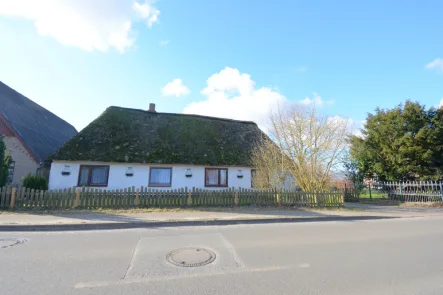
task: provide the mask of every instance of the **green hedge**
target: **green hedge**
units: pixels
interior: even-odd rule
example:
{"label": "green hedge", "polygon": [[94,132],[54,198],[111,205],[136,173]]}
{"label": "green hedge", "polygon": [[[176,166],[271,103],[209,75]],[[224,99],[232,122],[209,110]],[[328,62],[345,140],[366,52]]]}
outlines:
{"label": "green hedge", "polygon": [[30,188],[30,189],[47,190],[48,188],[48,186],[46,178],[42,176],[38,176],[29,174],[28,176],[24,178],[23,183],[23,187]]}

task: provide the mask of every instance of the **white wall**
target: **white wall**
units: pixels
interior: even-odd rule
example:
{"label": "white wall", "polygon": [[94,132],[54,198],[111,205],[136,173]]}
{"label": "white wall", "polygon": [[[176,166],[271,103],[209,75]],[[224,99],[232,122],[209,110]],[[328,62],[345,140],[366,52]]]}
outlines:
{"label": "white wall", "polygon": [[[217,167],[209,166],[179,165],[159,165],[143,164],[121,163],[85,162],[68,162],[54,161],[51,166],[49,181],[49,189],[62,189],[77,186],[79,173],[80,165],[109,165],[110,169],[107,189],[115,189],[126,188],[134,186],[138,188],[142,186],[147,187],[149,183],[149,167],[172,167],[172,186],[164,188],[155,187],[155,189],[175,189],[187,187],[205,188],[205,168],[228,168],[228,187],[234,187],[251,188],[251,168],[245,167],[237,167],[221,166]],[[61,173],[65,166],[69,165],[71,172],[69,176],[65,176]],[[135,174],[131,177],[126,176],[127,167],[132,167]],[[184,175],[187,169],[191,169],[192,177],[188,178]],[[243,178],[237,178],[238,170],[242,170]],[[215,188],[211,187],[205,189],[225,189],[223,188]]]}

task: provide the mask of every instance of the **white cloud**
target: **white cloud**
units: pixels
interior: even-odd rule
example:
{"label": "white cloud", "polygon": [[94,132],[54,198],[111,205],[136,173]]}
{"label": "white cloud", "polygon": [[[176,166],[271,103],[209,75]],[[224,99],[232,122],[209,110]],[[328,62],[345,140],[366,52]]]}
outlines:
{"label": "white cloud", "polygon": [[438,108],[442,108],[443,106],[443,98],[441,98],[440,103],[435,107]]}
{"label": "white cloud", "polygon": [[178,97],[189,94],[190,92],[189,88],[185,86],[182,80],[177,78],[172,81],[166,84],[162,89],[162,95],[165,96],[174,96]]}
{"label": "white cloud", "polygon": [[54,38],[62,44],[73,46],[89,51],[106,51],[111,47],[122,53],[133,45],[135,38],[132,28],[132,22],[143,21],[150,27],[157,21],[160,11],[153,5],[151,1],[139,2],[141,0],[121,0],[115,1],[101,0],[14,0],[0,0],[0,15],[23,18],[33,21],[38,33],[43,36],[49,36]]}
{"label": "white cloud", "polygon": [[333,124],[342,125],[346,124],[349,133],[358,137],[363,138],[364,138],[362,131],[366,123],[366,120],[355,120],[351,118],[345,118],[337,115],[332,117],[328,117],[327,120],[328,124]]}
{"label": "white cloud", "polygon": [[161,40],[160,43],[161,46],[165,46],[169,44],[170,42],[170,40]]}
{"label": "white cloud", "polygon": [[429,70],[435,70],[443,73],[443,59],[441,58],[436,58],[436,59],[426,65],[425,68]]}
{"label": "white cloud", "polygon": [[325,105],[330,105],[334,103],[334,101],[332,100],[324,101],[321,96],[320,97],[317,93],[313,93],[313,97],[311,98],[307,97],[299,102],[301,104],[305,105],[309,105],[313,104],[319,107],[321,107]]}
{"label": "white cloud", "polygon": [[365,137],[362,132],[362,128],[363,130],[366,123],[366,120],[352,120],[351,118],[352,124],[352,134],[358,137],[363,138]]}
{"label": "white cloud", "polygon": [[203,101],[197,102],[193,102],[184,109],[184,113],[228,118],[240,120],[247,120],[256,122],[262,129],[265,129],[266,123],[270,110],[280,104],[286,102],[286,98],[278,92],[268,87],[255,88],[255,83],[251,78],[249,74],[242,73],[237,69],[226,67],[226,68],[208,78],[206,87],[200,92],[207,98]]}
{"label": "white cloud", "polygon": [[144,20],[146,20],[146,22],[149,27],[152,27],[153,23],[158,22],[158,17],[160,13],[160,11],[147,1],[143,4],[139,4],[141,3],[135,2],[133,4],[133,10],[137,12],[139,17]]}

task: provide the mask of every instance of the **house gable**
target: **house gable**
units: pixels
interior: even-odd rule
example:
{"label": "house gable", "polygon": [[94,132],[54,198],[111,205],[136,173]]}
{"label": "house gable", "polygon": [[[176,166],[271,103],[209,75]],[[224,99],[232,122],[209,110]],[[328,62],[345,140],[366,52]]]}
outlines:
{"label": "house gable", "polygon": [[6,136],[15,136],[13,130],[6,121],[0,113],[0,134]]}
{"label": "house gable", "polygon": [[9,136],[5,135],[3,139],[6,147],[7,152],[10,152],[11,157],[15,164],[14,166],[14,170],[11,184],[16,185],[22,185],[22,179],[29,174],[34,174],[39,166],[39,161],[35,159],[35,158],[23,144],[23,143],[18,137],[14,136]]}
{"label": "house gable", "polygon": [[[28,148],[21,138],[17,133],[9,124],[5,118],[4,118],[0,112],[0,134],[3,135],[7,150],[15,151],[16,148],[19,148],[21,150],[18,154],[22,155],[26,154],[24,158],[30,158],[36,163],[40,162],[32,150]],[[13,140],[14,144],[10,144]],[[14,159],[15,162],[15,158]]]}
{"label": "house gable", "polygon": [[74,127],[55,115],[1,82],[0,83],[0,115],[7,124],[9,128],[38,162],[44,161],[50,154],[54,152],[68,140],[77,133]]}

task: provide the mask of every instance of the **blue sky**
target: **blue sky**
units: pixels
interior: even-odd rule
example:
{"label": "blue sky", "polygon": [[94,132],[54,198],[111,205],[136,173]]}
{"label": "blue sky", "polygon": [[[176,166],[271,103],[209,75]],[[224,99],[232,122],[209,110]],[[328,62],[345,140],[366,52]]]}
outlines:
{"label": "blue sky", "polygon": [[279,103],[316,103],[321,110],[329,115],[351,118],[358,124],[378,106],[386,108],[393,107],[409,98],[431,106],[437,106],[443,98],[443,46],[441,13],[443,2],[436,0],[350,1],[339,0],[271,1],[232,0],[217,1],[199,0],[160,0],[156,2],[140,0],[66,0],[62,1],[0,0],[0,80],[63,118],[80,130],[111,105],[147,109],[151,101],[157,104],[157,111],[194,113],[264,122],[269,108]]}

